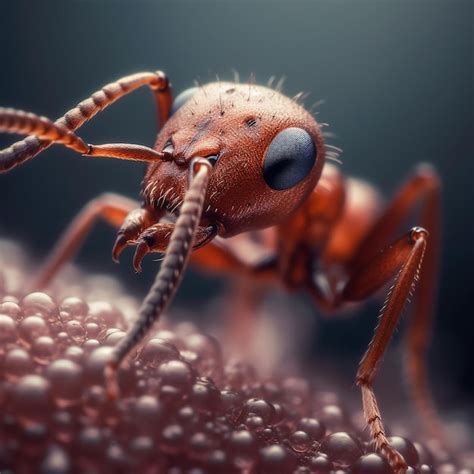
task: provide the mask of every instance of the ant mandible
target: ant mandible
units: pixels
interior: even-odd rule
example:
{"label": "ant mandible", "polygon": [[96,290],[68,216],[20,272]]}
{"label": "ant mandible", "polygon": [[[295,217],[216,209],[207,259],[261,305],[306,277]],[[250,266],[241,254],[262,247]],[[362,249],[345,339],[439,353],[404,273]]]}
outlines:
{"label": "ant mandible", "polygon": [[[319,308],[333,312],[346,304],[365,300],[392,281],[373,337],[361,361],[356,380],[362,391],[363,411],[374,441],[396,472],[406,472],[407,465],[403,457],[388,442],[372,386],[377,370],[405,305],[419,279],[411,322],[408,329],[406,367],[413,398],[431,434],[439,436],[440,426],[428,389],[425,358],[430,337],[440,242],[440,181],[435,171],[427,165],[419,166],[389,204],[383,207],[377,194],[367,183],[344,176],[333,166],[325,163],[333,150],[325,143],[321,125],[298,102],[283,95],[278,88],[227,82],[216,82],[186,90],[173,101],[169,80],[163,72],[132,74],[105,86],[53,123],[46,118],[14,109],[0,108],[0,131],[30,135],[0,152],[0,172],[4,172],[30,159],[53,144],[60,143],[84,155],[143,161],[148,163],[142,186],[142,205],[115,194],[105,194],[88,203],[64,233],[32,284],[32,289],[44,288],[68,259],[76,252],[95,221],[100,217],[120,230],[112,252],[115,261],[127,245],[136,245],[134,268],[139,271],[142,259],[148,252],[164,252],[165,256],[155,281],[141,307],[138,317],[125,337],[115,348],[106,370],[106,378],[111,396],[117,396],[116,373],[121,362],[142,339],[173,297],[192,251],[195,262],[209,269],[239,273],[261,281],[280,280],[287,288],[307,290]],[[150,86],[156,100],[160,130],[153,148],[128,144],[88,145],[74,133],[80,126],[121,97],[144,85]],[[241,257],[233,241],[224,239],[242,233],[246,236],[269,227],[276,240],[271,259],[262,247],[262,259],[250,263]],[[395,241],[396,232],[413,210],[420,207],[422,227],[414,227]]]}

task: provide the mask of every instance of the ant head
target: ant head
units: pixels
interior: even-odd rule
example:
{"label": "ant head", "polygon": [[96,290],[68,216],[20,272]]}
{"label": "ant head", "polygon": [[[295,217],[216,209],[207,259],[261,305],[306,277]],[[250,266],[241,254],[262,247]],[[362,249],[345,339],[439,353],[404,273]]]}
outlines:
{"label": "ant head", "polygon": [[217,224],[220,236],[230,236],[246,231],[268,227],[282,222],[302,204],[314,188],[320,176],[324,160],[324,145],[321,130],[311,114],[293,100],[270,88],[255,85],[226,83],[212,83],[202,87],[189,89],[178,95],[173,104],[172,115],[159,134],[155,146],[155,150],[164,152],[169,160],[150,164],[145,177],[143,192],[147,206],[156,210],[165,209],[172,212],[179,207],[187,186],[187,172],[191,159],[198,156],[207,158],[213,166],[209,179],[202,221],[206,224]]}

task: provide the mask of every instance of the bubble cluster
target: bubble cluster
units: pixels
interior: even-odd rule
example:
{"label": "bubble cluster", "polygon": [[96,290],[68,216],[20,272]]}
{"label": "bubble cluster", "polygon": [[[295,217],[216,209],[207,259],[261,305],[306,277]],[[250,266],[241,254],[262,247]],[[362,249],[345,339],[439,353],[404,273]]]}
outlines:
{"label": "bubble cluster", "polygon": [[[57,299],[45,293],[7,294],[5,288],[0,296],[0,472],[5,473],[60,473],[77,472],[100,473],[126,473],[135,472],[177,474],[220,473],[278,474],[363,473],[383,474],[392,472],[390,466],[368,441],[367,432],[363,431],[335,394],[322,393],[307,379],[280,375],[262,379],[250,364],[225,358],[217,340],[200,332],[190,323],[158,327],[134,352],[119,372],[120,399],[112,402],[105,393],[103,370],[113,348],[123,338],[127,318],[109,301],[88,302],[87,297],[70,296]],[[394,435],[390,441],[405,457],[412,473],[472,473],[449,455],[441,455],[424,444]]]}

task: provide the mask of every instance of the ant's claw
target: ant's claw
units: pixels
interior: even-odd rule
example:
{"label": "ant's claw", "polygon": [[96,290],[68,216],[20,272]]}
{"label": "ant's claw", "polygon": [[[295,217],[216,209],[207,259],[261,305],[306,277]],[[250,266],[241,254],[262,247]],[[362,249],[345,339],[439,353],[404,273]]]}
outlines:
{"label": "ant's claw", "polygon": [[114,244],[112,251],[112,257],[113,261],[117,263],[119,262],[119,258],[121,254],[127,245],[128,240],[127,239],[123,234],[119,234]]}
{"label": "ant's claw", "polygon": [[134,268],[137,273],[141,272],[141,263],[146,254],[150,253],[150,248],[148,244],[143,240],[140,240],[137,244],[135,252],[133,259],[133,264]]}

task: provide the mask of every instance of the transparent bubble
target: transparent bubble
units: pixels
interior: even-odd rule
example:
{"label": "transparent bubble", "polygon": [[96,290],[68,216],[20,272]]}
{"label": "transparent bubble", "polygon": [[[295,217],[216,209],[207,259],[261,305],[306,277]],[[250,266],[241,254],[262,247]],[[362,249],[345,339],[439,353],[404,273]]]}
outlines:
{"label": "transparent bubble", "polygon": [[311,472],[314,472],[324,474],[328,474],[333,471],[334,466],[329,459],[328,456],[323,453],[319,453],[309,459],[308,466]]}
{"label": "transparent bubble", "polygon": [[93,386],[85,388],[83,398],[83,409],[88,416],[93,417],[102,416],[105,411],[109,408],[110,403],[107,397],[106,391],[103,386],[99,385],[93,385]]}
{"label": "transparent bubble", "polygon": [[34,366],[33,361],[28,352],[23,349],[19,348],[15,348],[10,350],[9,350],[5,356],[4,363],[4,371],[6,378],[10,380],[14,380],[28,374],[32,372]]}
{"label": "transparent bubble", "polygon": [[262,472],[283,473],[291,472],[296,466],[296,457],[284,447],[280,445],[271,445],[261,449],[259,455],[259,467]]}
{"label": "transparent bubble", "polygon": [[107,336],[103,339],[103,344],[107,346],[111,346],[112,347],[118,344],[124,338],[126,334],[125,332],[118,329],[113,329],[115,330],[110,331]]}
{"label": "transparent bubble", "polygon": [[129,449],[132,456],[139,461],[143,462],[147,460],[151,457],[154,452],[155,446],[153,439],[151,437],[142,435],[136,437],[131,440]]}
{"label": "transparent bubble", "polygon": [[86,361],[85,368],[85,372],[86,382],[90,384],[104,384],[104,370],[106,365],[110,360],[114,348],[110,347],[101,346],[91,352]]}
{"label": "transparent bubble", "polygon": [[263,418],[260,417],[255,415],[250,415],[245,419],[244,423],[247,428],[251,431],[256,432],[260,432],[264,430],[266,426],[265,422],[264,422]]}
{"label": "transparent bubble", "polygon": [[289,438],[289,442],[293,450],[302,453],[308,451],[311,447],[311,438],[306,432],[302,431],[294,431]]}
{"label": "transparent bubble", "polygon": [[206,377],[201,377],[194,383],[191,389],[190,398],[192,404],[197,408],[203,410],[217,410],[220,402],[220,393],[212,380]]}
{"label": "transparent bubble", "polygon": [[159,443],[161,448],[163,452],[176,455],[185,448],[186,442],[186,438],[185,433],[183,429],[180,425],[176,424],[165,426],[162,430],[159,437]]}
{"label": "transparent bubble", "polygon": [[413,443],[406,438],[398,436],[393,436],[388,438],[389,444],[401,454],[404,458],[408,465],[413,466],[418,465],[419,461],[419,456],[417,451]]}
{"label": "transparent bubble", "polygon": [[244,406],[244,410],[247,415],[256,415],[262,418],[263,422],[267,424],[271,422],[275,416],[275,410],[273,405],[262,399],[258,398],[251,398],[245,402]]}
{"label": "transparent bubble", "polygon": [[29,344],[29,345],[33,343],[35,339],[41,336],[49,335],[49,329],[45,321],[42,317],[38,316],[27,316],[20,322],[18,327],[20,336],[25,343]]}
{"label": "transparent bubble", "polygon": [[345,432],[336,432],[326,437],[321,443],[320,450],[328,456],[331,461],[341,467],[350,467],[362,454],[362,448],[359,442],[351,435]]}
{"label": "transparent bubble", "polygon": [[51,386],[51,393],[57,405],[61,407],[70,406],[79,403],[82,394],[83,384],[83,371],[81,366],[71,360],[65,359],[58,359],[50,364],[46,370],[45,374],[49,381]]}
{"label": "transparent bubble", "polygon": [[152,368],[157,368],[161,363],[173,360],[179,359],[179,353],[176,347],[171,343],[163,339],[157,338],[152,338],[145,343],[138,356],[145,367]]}
{"label": "transparent bubble", "polygon": [[96,339],[100,332],[100,326],[96,323],[91,322],[86,324],[85,323],[85,328],[87,335],[88,339]]}
{"label": "transparent bubble", "polygon": [[40,315],[47,319],[53,316],[58,316],[58,308],[56,304],[52,298],[45,293],[39,292],[35,292],[29,294],[22,299],[21,304],[25,316],[34,315]]}
{"label": "transparent bubble", "polygon": [[0,314],[6,315],[11,317],[15,320],[17,321],[21,319],[23,317],[23,313],[21,308],[19,304],[15,302],[9,301],[5,301],[7,302],[0,303]]}
{"label": "transparent bubble", "polygon": [[82,347],[84,352],[87,354],[89,354],[100,347],[101,347],[101,344],[99,340],[95,339],[88,339],[83,345]]}
{"label": "transparent bubble", "polygon": [[86,336],[86,332],[81,322],[77,320],[71,320],[66,323],[66,331],[70,339],[76,344],[82,344],[85,340]]}
{"label": "transparent bubble", "polygon": [[45,378],[38,375],[24,375],[18,382],[13,389],[11,404],[12,411],[24,422],[33,422],[44,419],[48,416],[51,405],[51,401],[50,384]]}
{"label": "transparent bubble", "polygon": [[17,333],[17,328],[15,320],[11,317],[7,315],[0,314],[0,348],[5,347],[6,344],[16,342],[18,336]]}
{"label": "transparent bubble", "polygon": [[330,432],[331,431],[337,431],[346,429],[349,423],[348,417],[342,407],[338,405],[334,404],[327,404],[322,407],[318,412],[318,416]]}
{"label": "transparent bubble", "polygon": [[108,328],[115,327],[124,330],[126,327],[126,323],[122,314],[114,305],[109,302],[105,301],[98,301],[89,303],[89,311],[87,319],[86,317],[86,322],[95,322],[100,325]]}
{"label": "transparent bubble", "polygon": [[66,451],[57,445],[51,445],[44,459],[41,464],[40,469],[40,474],[66,474],[71,472],[71,460],[68,455]]}
{"label": "transparent bubble", "polygon": [[138,398],[137,398],[133,408],[133,421],[141,432],[153,432],[157,429],[165,414],[162,404],[157,398],[149,395],[144,395]]}
{"label": "transparent bubble", "polygon": [[63,356],[64,359],[67,359],[77,363],[78,364],[82,364],[82,363],[84,356],[85,350],[79,346],[71,345],[64,351]]}
{"label": "transparent bubble", "polygon": [[299,420],[298,425],[298,429],[303,431],[308,434],[311,439],[318,441],[322,439],[325,435],[326,429],[324,425],[320,420],[313,418],[304,417]]}
{"label": "transparent bubble", "polygon": [[379,455],[374,453],[370,453],[360,457],[353,466],[352,471],[355,474],[390,474],[393,472],[388,463],[386,459]]}
{"label": "transparent bubble", "polygon": [[62,300],[59,306],[59,310],[63,313],[65,313],[68,315],[68,319],[83,320],[87,316],[89,309],[88,303],[79,297],[71,296],[72,297],[67,297]]}
{"label": "transparent bubble", "polygon": [[91,456],[100,456],[102,452],[105,445],[105,441],[101,431],[99,427],[91,426],[82,429],[78,436],[78,442],[82,455]]}
{"label": "transparent bubble", "polygon": [[194,378],[193,373],[189,365],[182,361],[178,360],[171,360],[160,365],[158,369],[158,375],[161,379],[162,384],[185,389],[190,387]]}
{"label": "transparent bubble", "polygon": [[51,432],[55,439],[59,442],[64,444],[68,444],[72,442],[75,437],[77,428],[76,425],[77,423],[74,416],[71,412],[64,410],[58,410],[53,414],[51,422],[52,426]]}
{"label": "transparent bubble", "polygon": [[58,351],[58,347],[55,342],[54,339],[48,336],[40,336],[34,340],[32,347],[32,352],[35,362],[42,364],[47,364],[57,355]]}
{"label": "transparent bubble", "polygon": [[188,441],[188,445],[190,456],[195,459],[202,460],[206,459],[211,451],[213,447],[213,441],[210,436],[205,433],[201,432],[197,432],[192,434]]}

